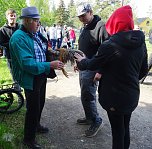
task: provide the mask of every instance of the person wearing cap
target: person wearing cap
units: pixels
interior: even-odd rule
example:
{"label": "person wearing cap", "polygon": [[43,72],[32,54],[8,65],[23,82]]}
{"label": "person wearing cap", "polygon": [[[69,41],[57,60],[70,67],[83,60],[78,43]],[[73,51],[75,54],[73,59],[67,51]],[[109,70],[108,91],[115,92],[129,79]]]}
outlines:
{"label": "person wearing cap", "polygon": [[[105,25],[102,21],[100,17],[96,15],[94,15],[90,4],[86,3],[80,3],[77,8],[77,16],[79,19],[83,24],[80,35],[78,40],[78,44],[79,50],[80,50],[85,54],[87,58],[91,58],[95,56],[101,43],[107,39],[108,37],[108,33],[106,32]],[[81,92],[81,100],[83,107],[85,115],[85,117],[77,120],[77,123],[81,125],[90,125],[90,126],[85,132],[85,136],[87,137],[91,137],[95,136],[101,127],[102,125],[102,119],[99,115],[97,110],[96,99],[96,92],[98,84],[98,80],[99,81],[101,77],[100,70],[95,71],[85,70],[83,71],[79,71],[79,76]],[[73,69],[77,70],[77,66]]]}
{"label": "person wearing cap", "polygon": [[[7,50],[3,51],[3,56],[6,57],[8,67],[10,71],[10,72],[12,76],[12,70],[11,61],[10,52],[9,45],[9,41],[13,33],[18,29],[19,29],[19,25],[16,21],[17,17],[16,11],[13,9],[8,9],[5,13],[7,21],[0,29],[0,45],[5,47],[6,49]],[[13,75],[12,77],[14,82],[16,82],[16,81],[13,77]]]}
{"label": "person wearing cap", "polygon": [[111,36],[108,40],[103,43],[99,48],[98,53],[94,58],[90,59],[84,59],[86,58],[75,53],[78,63],[78,68],[81,70],[89,69],[90,70],[94,70],[102,68],[102,78],[99,84],[99,101],[101,105],[107,112],[111,127],[112,131],[112,149],[129,149],[130,143],[130,121],[132,113],[138,105],[140,91],[139,80],[144,77],[147,73],[148,68],[147,61],[147,51],[145,41],[145,36],[143,32],[139,30],[134,30],[134,23],[133,19],[132,8],[128,5],[119,8],[115,10],[106,23],[106,30]]}
{"label": "person wearing cap", "polygon": [[45,100],[46,85],[47,77],[51,69],[60,69],[64,67],[63,63],[59,61],[46,62],[46,56],[47,46],[48,44],[46,38],[42,36],[43,35],[36,31],[38,31],[40,24],[40,16],[38,11],[36,7],[27,7],[22,9],[22,14],[20,18],[22,19],[22,24],[20,29],[15,32],[12,36],[10,40],[10,53],[12,60],[12,69],[14,78],[15,78],[24,89],[26,101],[26,111],[24,129],[24,136],[23,143],[28,147],[34,149],[41,149],[41,146],[35,141],[36,133],[46,133],[49,131],[47,127],[45,127],[40,124],[41,114],[44,106]]}

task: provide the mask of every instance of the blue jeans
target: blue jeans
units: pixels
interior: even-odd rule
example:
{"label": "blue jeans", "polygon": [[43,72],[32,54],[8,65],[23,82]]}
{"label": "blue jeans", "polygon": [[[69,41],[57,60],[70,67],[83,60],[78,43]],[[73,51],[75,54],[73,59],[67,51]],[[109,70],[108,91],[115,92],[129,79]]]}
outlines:
{"label": "blue jeans", "polygon": [[70,39],[71,48],[74,49],[74,47],[75,39]]}
{"label": "blue jeans", "polygon": [[55,39],[51,39],[50,42],[51,40],[51,45],[53,50],[55,50],[56,46],[56,44],[57,40]]}
{"label": "blue jeans", "polygon": [[57,41],[57,48],[60,48],[62,43],[62,38],[58,38]]}
{"label": "blue jeans", "polygon": [[79,77],[81,92],[81,100],[84,110],[86,118],[86,119],[90,119],[91,120],[95,123],[100,123],[102,120],[97,111],[96,99],[96,95],[97,85],[98,87],[97,83],[99,82],[93,82],[94,77],[96,73],[95,71],[86,70],[84,71],[80,71],[79,73]]}

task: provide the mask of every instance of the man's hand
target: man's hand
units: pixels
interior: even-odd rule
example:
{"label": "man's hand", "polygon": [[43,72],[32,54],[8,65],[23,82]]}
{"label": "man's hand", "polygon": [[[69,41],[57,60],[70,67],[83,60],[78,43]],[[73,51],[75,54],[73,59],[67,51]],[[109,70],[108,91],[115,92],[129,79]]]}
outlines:
{"label": "man's hand", "polygon": [[97,73],[96,72],[94,79],[94,81],[99,81],[101,79],[102,75],[103,74]]}
{"label": "man's hand", "polygon": [[82,56],[76,52],[75,51],[74,57],[75,57],[77,62],[80,62],[81,60],[86,58],[86,56],[84,55]]}
{"label": "man's hand", "polygon": [[64,63],[58,60],[54,61],[51,61],[50,64],[51,68],[60,70],[64,68]]}

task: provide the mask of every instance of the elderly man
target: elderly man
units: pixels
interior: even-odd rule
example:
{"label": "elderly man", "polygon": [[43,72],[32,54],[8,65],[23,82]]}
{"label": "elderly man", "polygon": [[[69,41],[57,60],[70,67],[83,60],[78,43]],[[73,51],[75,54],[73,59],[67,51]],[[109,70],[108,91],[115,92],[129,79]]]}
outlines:
{"label": "elderly man", "polygon": [[[81,2],[78,6],[77,9],[77,15],[79,19],[83,24],[80,35],[78,40],[78,44],[79,50],[81,50],[86,56],[89,59],[95,56],[101,43],[108,38],[108,35],[106,31],[104,23],[102,22],[100,17],[96,15],[93,15],[93,12],[91,7],[90,4]],[[81,99],[85,114],[85,117],[77,120],[77,123],[81,125],[91,125],[88,130],[85,131],[86,138],[87,137],[92,137],[96,135],[100,128],[102,124],[102,119],[99,115],[97,110],[96,101],[96,93],[98,80],[99,80],[101,76],[100,71],[101,70],[97,71],[83,70],[85,71],[79,71],[80,84],[81,90]]]}
{"label": "elderly man", "polygon": [[14,33],[10,40],[10,52],[12,60],[13,76],[24,89],[25,93],[26,101],[26,107],[27,109],[25,118],[24,135],[23,143],[28,147],[34,149],[41,149],[40,145],[36,143],[35,136],[36,138],[36,133],[47,133],[49,130],[45,127],[40,124],[40,120],[45,101],[46,84],[47,78],[47,74],[49,74],[51,68],[54,69],[60,69],[64,67],[63,63],[59,61],[46,62],[47,40],[39,33],[37,31],[39,28],[40,16],[36,7],[27,7],[22,9],[22,14],[20,18],[22,19],[22,24],[21,28]]}

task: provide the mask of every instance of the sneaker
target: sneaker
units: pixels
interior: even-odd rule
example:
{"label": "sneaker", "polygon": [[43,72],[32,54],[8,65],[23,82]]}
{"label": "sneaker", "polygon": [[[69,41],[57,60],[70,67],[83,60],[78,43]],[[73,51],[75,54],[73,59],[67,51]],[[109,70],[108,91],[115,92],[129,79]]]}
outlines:
{"label": "sneaker", "polygon": [[41,125],[40,124],[37,128],[36,132],[39,133],[48,133],[49,131],[49,129],[48,128]]}
{"label": "sneaker", "polygon": [[85,118],[82,118],[77,120],[77,124],[82,125],[89,125],[93,123],[93,121]]}
{"label": "sneaker", "polygon": [[85,136],[88,137],[92,137],[96,135],[100,129],[102,125],[102,122],[98,123],[93,123],[85,132]]}

